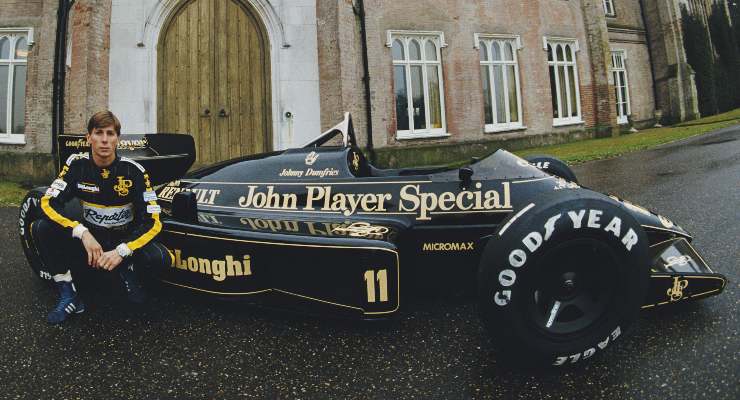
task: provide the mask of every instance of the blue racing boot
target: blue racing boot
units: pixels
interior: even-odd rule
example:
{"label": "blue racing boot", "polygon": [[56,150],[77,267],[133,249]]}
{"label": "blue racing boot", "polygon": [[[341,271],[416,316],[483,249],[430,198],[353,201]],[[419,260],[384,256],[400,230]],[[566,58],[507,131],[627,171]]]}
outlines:
{"label": "blue racing boot", "polygon": [[147,294],[139,282],[136,272],[132,263],[131,265],[119,267],[119,273],[125,288],[129,302],[140,305],[146,302],[147,298]]}
{"label": "blue racing boot", "polygon": [[60,296],[59,301],[55,309],[50,312],[47,317],[47,321],[52,324],[59,324],[66,320],[70,316],[74,313],[81,313],[85,311],[85,306],[82,300],[78,295],[75,287],[72,282],[63,281],[55,283],[59,291]]}

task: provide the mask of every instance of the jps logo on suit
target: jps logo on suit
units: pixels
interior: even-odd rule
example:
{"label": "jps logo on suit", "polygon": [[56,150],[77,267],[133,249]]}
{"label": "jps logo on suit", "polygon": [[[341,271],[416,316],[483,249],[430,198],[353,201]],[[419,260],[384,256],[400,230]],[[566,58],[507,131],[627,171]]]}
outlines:
{"label": "jps logo on suit", "polygon": [[122,196],[127,196],[129,192],[129,189],[133,184],[132,180],[124,179],[124,177],[122,176],[117,176],[118,182],[113,188],[119,196],[124,197]]}

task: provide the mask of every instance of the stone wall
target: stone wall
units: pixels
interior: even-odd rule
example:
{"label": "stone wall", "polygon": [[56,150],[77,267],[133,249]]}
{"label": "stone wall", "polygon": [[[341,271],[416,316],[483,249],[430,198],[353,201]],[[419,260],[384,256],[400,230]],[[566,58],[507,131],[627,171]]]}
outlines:
{"label": "stone wall", "polygon": [[655,101],[654,95],[655,91],[652,73],[652,61],[650,57],[650,53],[640,0],[620,0],[615,3],[616,17],[607,17],[609,37],[609,46],[611,51],[624,51],[629,90],[630,105],[633,122],[639,126],[652,125],[654,121]]}
{"label": "stone wall", "polygon": [[[29,50],[27,62],[26,98],[25,111],[25,144],[18,145],[0,144],[0,152],[39,153],[49,153],[51,149],[51,133],[52,85],[54,53],[56,30],[57,0],[0,0],[0,28],[26,28],[30,27],[34,29],[34,44]],[[11,164],[3,163],[0,168],[6,168]],[[0,175],[10,171],[0,170]]]}
{"label": "stone wall", "polygon": [[591,86],[585,95],[581,95],[584,101],[591,104],[583,110],[591,111],[583,116],[587,121],[586,125],[595,127],[599,135],[608,135],[616,133],[613,129],[616,123],[615,97],[613,87],[610,83],[611,54],[608,43],[609,41],[606,20],[604,16],[603,2],[599,0],[582,0],[582,8],[585,22],[586,34],[586,43],[589,47],[591,71],[593,76]]}
{"label": "stone wall", "polygon": [[652,65],[656,88],[656,99],[657,108],[663,111],[663,123],[669,123],[699,118],[696,89],[692,71],[686,60],[681,25],[681,17],[678,2],[674,0],[641,0],[647,27],[647,36],[652,56]]}
{"label": "stone wall", "polygon": [[364,147],[367,142],[366,108],[363,64],[362,59],[361,33],[359,19],[359,8],[353,8],[350,0],[330,0],[317,2],[318,27],[317,31],[321,104],[321,123],[322,131],[331,127],[342,121],[344,112],[351,112],[359,144]]}
{"label": "stone wall", "polygon": [[72,63],[66,67],[64,132],[74,134],[85,132],[88,119],[95,112],[108,109],[109,61],[111,5],[111,0],[79,0],[74,3],[69,17],[68,30],[69,39],[71,44],[66,51],[71,51],[67,58]]}
{"label": "stone wall", "polygon": [[615,11],[615,17],[606,17],[607,25],[610,27],[620,28],[639,29],[644,30],[645,28],[641,10],[640,0],[613,0]]}
{"label": "stone wall", "polygon": [[[586,98],[593,81],[593,74],[581,1],[514,2],[502,0],[488,0],[475,2],[439,1],[390,2],[377,0],[366,1],[373,124],[373,140],[376,147],[446,144],[495,139],[497,135],[484,133],[483,96],[480,75],[479,50],[474,47],[474,33],[490,33],[520,35],[523,47],[518,54],[520,71],[523,120],[527,133],[564,132],[572,130],[574,126],[553,128],[552,113],[547,57],[543,47],[543,36],[556,36],[576,39],[580,47],[577,57],[581,93],[582,115],[586,117],[594,112],[594,103]],[[448,137],[443,139],[396,140],[395,135],[395,107],[393,91],[391,52],[387,45],[387,30],[443,31],[448,46],[441,50],[444,85],[444,95]]]}

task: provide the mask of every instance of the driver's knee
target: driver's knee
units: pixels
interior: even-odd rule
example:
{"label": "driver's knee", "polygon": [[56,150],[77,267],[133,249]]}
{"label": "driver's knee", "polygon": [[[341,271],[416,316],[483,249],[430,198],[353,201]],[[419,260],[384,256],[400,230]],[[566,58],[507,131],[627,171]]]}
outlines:
{"label": "driver's knee", "polygon": [[140,266],[147,268],[153,271],[157,271],[169,267],[173,264],[173,259],[171,254],[167,248],[159,242],[152,241],[134,253],[134,263],[137,267]]}
{"label": "driver's knee", "polygon": [[39,219],[31,223],[31,231],[33,239],[35,240],[37,244],[49,243],[50,241],[57,240],[61,239],[63,233],[61,229],[55,224],[45,219]]}

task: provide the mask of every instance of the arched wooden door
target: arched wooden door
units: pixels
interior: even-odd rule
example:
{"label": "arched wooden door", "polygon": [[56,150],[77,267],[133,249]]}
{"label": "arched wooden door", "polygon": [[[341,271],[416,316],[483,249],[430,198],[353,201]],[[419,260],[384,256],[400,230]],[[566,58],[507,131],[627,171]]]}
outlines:
{"label": "arched wooden door", "polygon": [[180,132],[193,134],[197,152],[196,166],[204,165],[244,155],[272,150],[271,98],[269,44],[264,27],[256,15],[244,4],[236,0],[188,0],[165,22],[158,45],[158,107],[158,131],[163,132]]}

